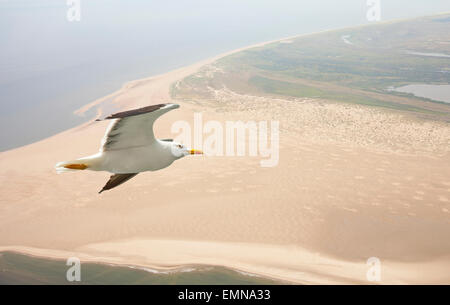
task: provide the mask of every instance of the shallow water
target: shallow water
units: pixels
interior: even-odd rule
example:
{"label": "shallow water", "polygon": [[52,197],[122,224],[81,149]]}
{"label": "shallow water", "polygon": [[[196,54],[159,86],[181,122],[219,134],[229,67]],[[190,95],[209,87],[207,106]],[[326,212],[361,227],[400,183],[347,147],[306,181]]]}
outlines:
{"label": "shallow water", "polygon": [[71,266],[66,266],[66,262],[62,260],[57,260],[40,258],[9,252],[4,252],[0,254],[0,284],[86,284],[137,284],[141,285],[164,284],[208,284],[217,285],[221,284],[226,285],[230,284],[257,285],[282,284],[282,282],[274,281],[270,279],[238,272],[230,269],[220,267],[208,266],[189,266],[171,271],[161,271],[150,269],[134,267],[125,267],[94,263],[85,263],[81,262],[81,282],[69,282],[66,278],[66,273]]}
{"label": "shallow water", "polygon": [[417,96],[422,97],[428,98],[430,99],[447,103],[450,103],[450,85],[439,85],[417,84],[395,88],[394,90],[400,92],[407,93],[411,93]]}

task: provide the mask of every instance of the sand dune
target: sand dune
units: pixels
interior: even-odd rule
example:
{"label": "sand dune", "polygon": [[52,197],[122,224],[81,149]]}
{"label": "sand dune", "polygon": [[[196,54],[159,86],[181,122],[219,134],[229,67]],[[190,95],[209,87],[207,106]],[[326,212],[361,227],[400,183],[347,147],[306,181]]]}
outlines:
{"label": "sand dune", "polygon": [[[220,265],[297,283],[367,283],[368,257],[378,257],[382,265],[381,283],[450,283],[450,163],[450,128],[448,124],[420,121],[412,117],[361,106],[340,105],[309,99],[290,101],[272,98],[240,95],[224,90],[218,93],[215,101],[208,103],[177,101],[183,107],[162,117],[156,125],[156,135],[162,138],[171,137],[170,126],[176,120],[193,121],[193,113],[201,111],[205,120],[246,120],[275,119],[281,122],[280,164],[272,168],[259,167],[260,157],[216,157],[184,158],[163,171],[142,174],[117,189],[98,195],[98,191],[109,177],[108,173],[85,172],[57,175],[52,167],[57,162],[91,154],[98,150],[107,122],[88,123],[39,142],[0,154],[0,250],[14,250],[38,255],[63,258],[76,255],[85,260],[165,268],[188,264],[209,264]],[[80,114],[91,107],[126,109],[170,101],[170,85],[214,60],[210,60],[162,75],[129,83],[116,93],[80,109]]]}

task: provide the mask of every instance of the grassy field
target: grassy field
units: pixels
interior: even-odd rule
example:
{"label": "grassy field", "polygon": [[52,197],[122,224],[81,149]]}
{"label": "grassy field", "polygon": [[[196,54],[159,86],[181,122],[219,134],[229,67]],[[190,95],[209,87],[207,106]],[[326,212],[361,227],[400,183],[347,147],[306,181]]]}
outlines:
{"label": "grassy field", "polygon": [[388,108],[444,117],[450,115],[450,107],[444,103],[388,90],[388,88],[417,83],[426,84],[450,84],[450,58],[443,56],[429,56],[413,54],[411,52],[427,54],[450,54],[450,39],[448,32],[450,25],[450,15],[437,16],[389,23],[382,23],[303,36],[282,43],[278,42],[236,53],[218,60],[213,66],[213,71],[206,68],[198,73],[187,78],[173,89],[173,96],[181,98],[212,98],[211,89],[229,88],[235,92],[293,97],[304,97],[317,98],[340,102],[354,103]]}

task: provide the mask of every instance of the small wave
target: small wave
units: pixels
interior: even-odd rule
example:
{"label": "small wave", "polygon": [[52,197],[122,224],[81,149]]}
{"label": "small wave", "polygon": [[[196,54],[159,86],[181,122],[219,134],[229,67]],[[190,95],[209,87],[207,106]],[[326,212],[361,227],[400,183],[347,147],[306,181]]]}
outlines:
{"label": "small wave", "polygon": [[162,269],[157,269],[145,267],[136,266],[128,265],[125,267],[136,270],[140,270],[155,274],[164,274],[181,273],[197,271],[202,271],[198,269],[193,267],[189,267],[175,268],[166,270]]}
{"label": "small wave", "polygon": [[256,274],[243,271],[238,270],[234,270],[238,273],[245,276],[260,278],[261,276]]}

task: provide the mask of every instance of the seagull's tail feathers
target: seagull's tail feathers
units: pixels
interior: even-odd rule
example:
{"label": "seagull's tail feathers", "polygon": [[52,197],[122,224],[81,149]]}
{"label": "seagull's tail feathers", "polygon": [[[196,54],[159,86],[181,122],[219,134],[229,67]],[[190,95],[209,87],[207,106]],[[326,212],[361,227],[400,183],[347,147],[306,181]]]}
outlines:
{"label": "seagull's tail feathers", "polygon": [[72,171],[83,170],[89,167],[89,164],[83,160],[73,160],[71,161],[65,161],[57,163],[55,166],[57,173],[62,173]]}
{"label": "seagull's tail feathers", "polygon": [[83,170],[88,169],[92,169],[97,162],[97,158],[94,158],[97,156],[90,156],[92,157],[87,157],[69,161],[65,161],[57,163],[55,166],[57,173],[62,173],[66,172]]}

